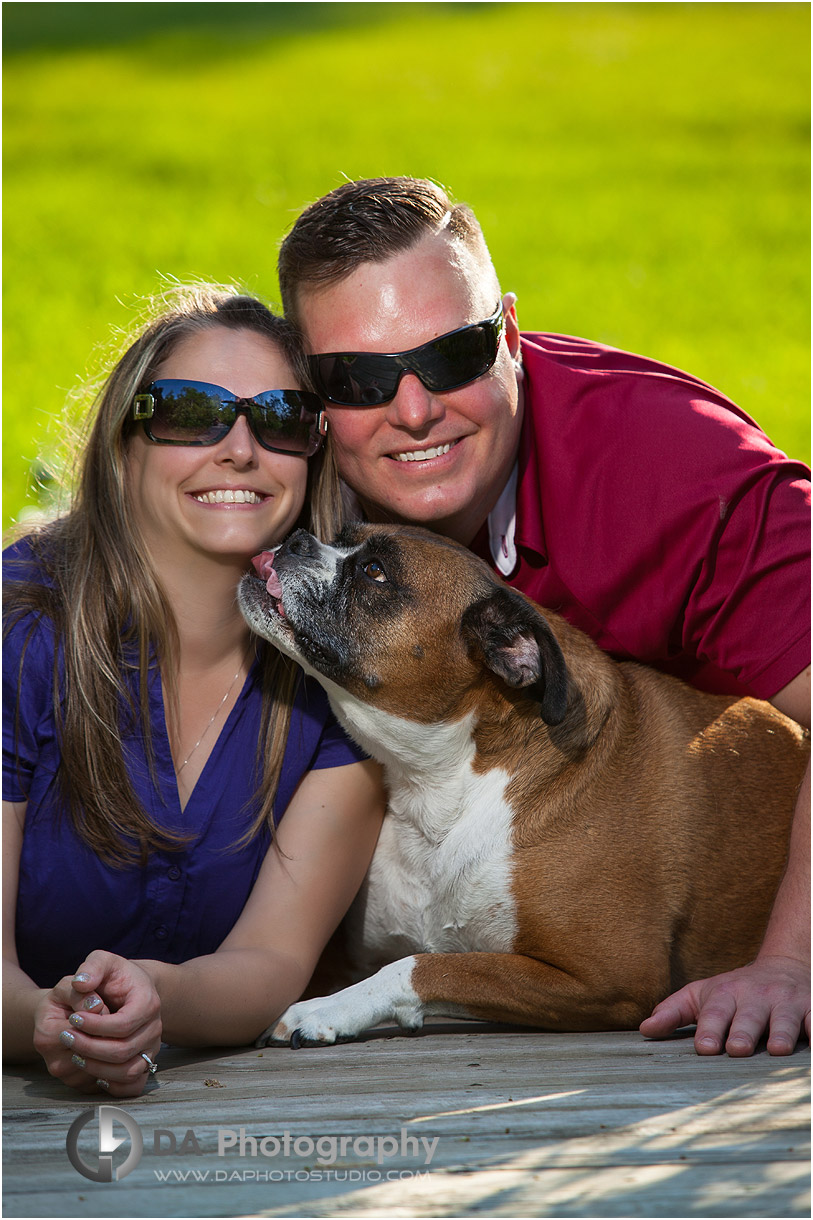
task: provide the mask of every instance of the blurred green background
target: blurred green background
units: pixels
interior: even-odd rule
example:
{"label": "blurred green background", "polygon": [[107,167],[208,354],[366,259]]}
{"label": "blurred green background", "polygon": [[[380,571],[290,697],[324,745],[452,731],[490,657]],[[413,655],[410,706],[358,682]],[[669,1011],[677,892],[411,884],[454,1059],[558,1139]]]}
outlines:
{"label": "blurred green background", "polygon": [[303,205],[350,177],[406,173],[436,178],[479,213],[503,286],[517,291],[523,327],[577,333],[672,362],[717,385],[759,420],[776,442],[797,457],[809,454],[809,8],[808,4],[288,3],[4,3],[5,275],[4,523],[35,502],[31,470],[41,452],[52,463],[69,393],[103,366],[112,341],[131,325],[139,298],[161,288],[162,277],[237,280],[273,303],[278,300],[275,266],[278,242]]}

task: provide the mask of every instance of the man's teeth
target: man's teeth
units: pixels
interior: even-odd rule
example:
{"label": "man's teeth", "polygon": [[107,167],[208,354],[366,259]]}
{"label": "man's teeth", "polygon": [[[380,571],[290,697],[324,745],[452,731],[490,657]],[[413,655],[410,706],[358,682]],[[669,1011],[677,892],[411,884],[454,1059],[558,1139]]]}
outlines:
{"label": "man's teeth", "polygon": [[398,453],[394,455],[395,460],[403,462],[425,461],[446,454],[452,448],[452,442],[435,448],[431,448],[423,450]]}
{"label": "man's teeth", "polygon": [[235,490],[229,489],[217,489],[219,490],[196,494],[193,498],[202,503],[237,503],[258,504],[264,498],[253,491],[240,489]]}

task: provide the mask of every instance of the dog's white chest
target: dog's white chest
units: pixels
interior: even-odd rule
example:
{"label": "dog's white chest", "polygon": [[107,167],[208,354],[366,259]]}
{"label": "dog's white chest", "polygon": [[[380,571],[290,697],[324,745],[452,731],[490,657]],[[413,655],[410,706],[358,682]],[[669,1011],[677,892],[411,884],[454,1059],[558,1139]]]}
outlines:
{"label": "dog's white chest", "polygon": [[365,968],[415,952],[511,952],[516,934],[516,910],[512,893],[511,810],[503,796],[508,776],[499,770],[476,776],[468,767],[468,775],[461,776],[457,791],[450,794],[447,788],[422,792],[406,787],[392,789],[389,809],[367,879],[351,914],[351,943],[362,946],[360,965]]}

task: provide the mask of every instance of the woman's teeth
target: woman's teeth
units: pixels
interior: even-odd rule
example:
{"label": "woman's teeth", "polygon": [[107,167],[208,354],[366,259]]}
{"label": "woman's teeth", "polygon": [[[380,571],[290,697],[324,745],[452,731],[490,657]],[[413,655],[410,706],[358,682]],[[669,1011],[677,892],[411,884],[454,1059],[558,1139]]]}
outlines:
{"label": "woman's teeth", "polygon": [[263,497],[252,491],[240,489],[235,490],[229,489],[217,489],[219,490],[197,494],[192,497],[199,502],[211,504],[220,503],[236,503],[257,504],[262,502]]}
{"label": "woman's teeth", "polygon": [[400,453],[393,455],[396,461],[405,462],[424,461],[444,455],[452,448],[453,441],[444,445],[419,451],[411,451]]}

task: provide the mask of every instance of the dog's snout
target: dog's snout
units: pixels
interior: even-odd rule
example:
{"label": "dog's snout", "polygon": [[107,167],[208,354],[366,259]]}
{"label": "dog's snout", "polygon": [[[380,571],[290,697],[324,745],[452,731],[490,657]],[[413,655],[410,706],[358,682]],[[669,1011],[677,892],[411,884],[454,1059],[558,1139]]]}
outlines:
{"label": "dog's snout", "polygon": [[292,555],[303,558],[312,557],[316,554],[316,550],[317,540],[304,529],[299,529],[289,536],[284,545],[287,552]]}

